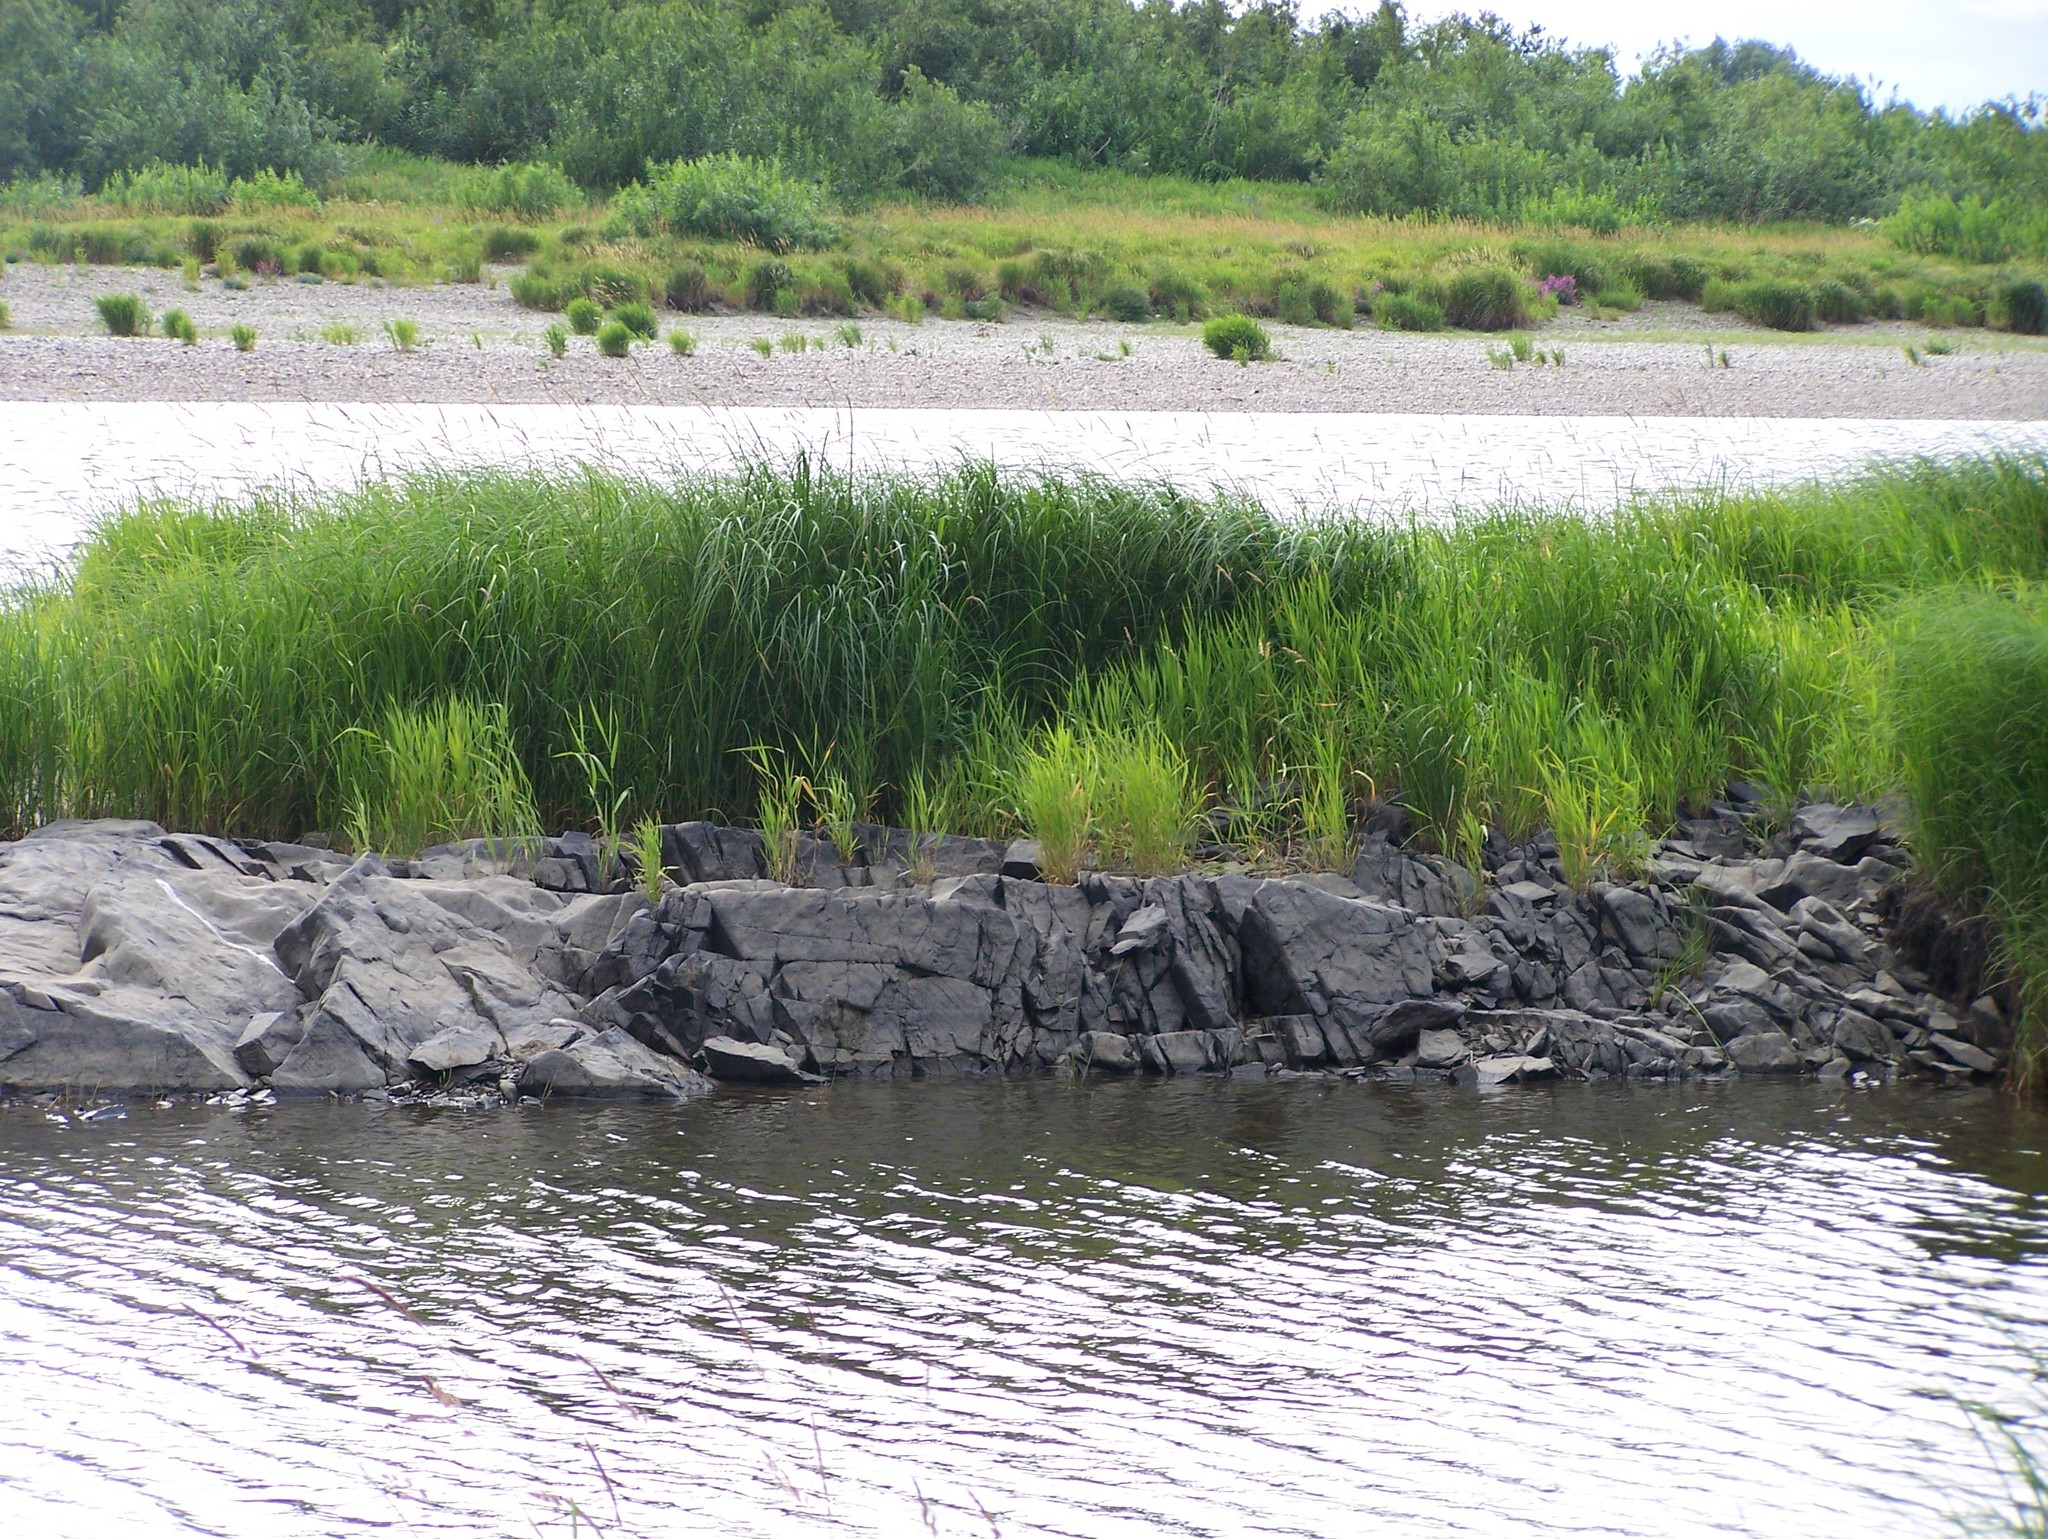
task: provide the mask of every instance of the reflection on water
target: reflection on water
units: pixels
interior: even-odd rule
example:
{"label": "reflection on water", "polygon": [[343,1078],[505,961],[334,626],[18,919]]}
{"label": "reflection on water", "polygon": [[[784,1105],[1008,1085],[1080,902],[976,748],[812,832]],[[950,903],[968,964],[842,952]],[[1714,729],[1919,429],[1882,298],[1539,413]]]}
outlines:
{"label": "reflection on water", "polygon": [[790,1535],[1942,1534],[1997,1503],[2000,1476],[1953,1397],[2023,1409],[2048,1307],[2048,1121],[1985,1094],[1836,1093],[1809,1086],[1579,1087],[1495,1096],[1307,1082],[1071,1085],[1050,1080],[730,1094],[674,1110],[553,1106],[495,1115],[331,1106],[145,1109],[92,1125],[29,1108],[0,1113],[0,1509],[24,1534],[570,1533]]}
{"label": "reflection on water", "polygon": [[1516,500],[1604,509],[1632,494],[1719,485],[1766,485],[1843,476],[1878,458],[1945,457],[2000,448],[2048,450],[2048,424],[2012,422],[1273,413],[979,411],[894,409],[167,403],[10,403],[8,436],[0,446],[0,562],[68,548],[89,516],[149,489],[227,495],[266,485],[318,491],[410,468],[464,464],[589,462],[652,475],[806,452],[833,466],[919,468],[982,457],[1013,468],[1074,467],[1124,479],[1169,479],[1188,489],[1242,489],[1278,510],[1338,508],[1385,515],[1438,514]]}

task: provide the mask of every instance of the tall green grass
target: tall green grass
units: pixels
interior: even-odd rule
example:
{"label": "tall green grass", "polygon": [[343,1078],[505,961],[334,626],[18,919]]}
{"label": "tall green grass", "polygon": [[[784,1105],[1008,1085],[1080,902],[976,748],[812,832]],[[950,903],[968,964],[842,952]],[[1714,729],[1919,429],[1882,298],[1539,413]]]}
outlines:
{"label": "tall green grass", "polygon": [[[1487,825],[1514,837],[1556,826],[1582,879],[1638,860],[1644,836],[1746,775],[1788,807],[1801,794],[1875,795],[1905,783],[1912,738],[1893,732],[1885,646],[1900,602],[1962,584],[2048,580],[2048,464],[2009,458],[1889,472],[1830,488],[1644,502],[1601,519],[1514,509],[1441,527],[1277,518],[1244,501],[968,467],[928,478],[847,478],[797,463],[659,485],[601,475],[431,474],[311,502],[143,503],[101,524],[64,578],[9,594],[0,609],[0,820],[21,826],[66,813],[119,813],[230,833],[342,829],[358,796],[351,745],[403,713],[501,701],[506,739],[546,827],[606,817],[576,756],[588,721],[606,722],[607,797],[668,816],[761,817],[764,784],[833,785],[831,804],[902,822],[990,834],[1078,827],[1072,857],[1151,869],[1170,864],[1205,808],[1245,845],[1337,865],[1366,799],[1398,795],[1440,848],[1467,849]],[[829,818],[814,796],[770,816]]]}
{"label": "tall green grass", "polygon": [[2048,1076],[2048,590],[2029,584],[1944,591],[1906,605],[1900,620],[1890,692],[1891,713],[1905,780],[1915,810],[1920,853],[1947,894],[1992,915],[2019,989],[2020,1018],[2013,1077],[2026,1088],[2039,1090]]}

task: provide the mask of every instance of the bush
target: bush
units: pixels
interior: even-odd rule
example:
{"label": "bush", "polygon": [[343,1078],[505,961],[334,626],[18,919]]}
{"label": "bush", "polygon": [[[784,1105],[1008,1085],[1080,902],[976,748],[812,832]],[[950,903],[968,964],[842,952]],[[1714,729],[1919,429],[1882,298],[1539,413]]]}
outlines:
{"label": "bush", "polygon": [[566,328],[558,323],[551,323],[543,330],[543,342],[551,356],[558,359],[566,355],[569,334]]}
{"label": "bush", "polygon": [[410,319],[394,318],[386,322],[384,328],[388,338],[399,351],[409,353],[416,348],[419,338],[418,325]]}
{"label": "bush", "polygon": [[625,326],[635,337],[651,341],[658,335],[658,320],[652,308],[642,303],[630,303],[616,306],[611,314],[611,319]]}
{"label": "bush", "polygon": [[1470,266],[1454,272],[1440,285],[1444,318],[1454,326],[1477,331],[1497,331],[1526,326],[1531,320],[1528,293],[1518,276],[1507,268],[1494,266]]}
{"label": "bush", "polygon": [[1354,323],[1354,310],[1351,300],[1329,281],[1319,277],[1310,280],[1306,289],[1311,312],[1320,324],[1348,330]]}
{"label": "bush", "polygon": [[1161,312],[1170,314],[1183,323],[1200,314],[1208,300],[1207,290],[1200,282],[1174,269],[1161,269],[1153,275],[1150,287],[1151,298],[1155,307]]}
{"label": "bush", "polygon": [[545,163],[503,165],[473,181],[463,204],[474,210],[529,220],[547,218],[581,199],[576,187],[558,167]]}
{"label": "bush", "polygon": [[690,332],[681,328],[677,328],[670,331],[667,339],[674,355],[680,358],[692,356],[697,349],[697,340]]}
{"label": "bush", "polygon": [[1816,314],[1821,321],[1836,324],[1850,324],[1867,319],[1868,309],[1862,295],[1848,285],[1834,280],[1822,280],[1813,285]]}
{"label": "bush", "polygon": [[1976,326],[1980,321],[1976,304],[1966,294],[1938,293],[1925,294],[1921,299],[1919,319],[1925,324],[1932,327]]}
{"label": "bush", "polygon": [[1372,312],[1377,323],[1383,329],[1417,332],[1437,331],[1443,329],[1446,319],[1444,310],[1434,303],[1413,295],[1384,292],[1374,300]]}
{"label": "bush", "polygon": [[2016,280],[2001,285],[1995,295],[1993,308],[1997,325],[2003,330],[2017,334],[2038,335],[2048,332],[2048,289],[2038,280]]}
{"label": "bush", "polygon": [[236,350],[243,353],[252,352],[257,344],[258,334],[254,326],[244,323],[238,323],[230,328],[230,337]]}
{"label": "bush", "polygon": [[828,199],[821,185],[786,173],[778,160],[760,161],[733,153],[649,166],[646,203],[658,228],[668,232],[746,241],[779,252],[796,248],[831,245],[838,233],[827,214]]}
{"label": "bush", "polygon": [[877,309],[883,308],[903,287],[902,278],[884,263],[858,258],[847,258],[840,264],[850,290],[859,300]]}
{"label": "bush", "polygon": [[591,335],[597,331],[603,320],[602,308],[588,297],[580,296],[569,302],[566,308],[566,317],[572,330],[578,335]]}
{"label": "bush", "polygon": [[1755,280],[1736,286],[1733,291],[1734,309],[1747,319],[1770,328],[1785,331],[1812,331],[1816,325],[1817,303],[1814,289],[1808,285],[1788,280],[1767,278]]}
{"label": "bush", "polygon": [[2043,217],[2026,218],[1996,201],[1986,205],[1975,195],[1958,199],[1946,193],[1907,194],[1897,211],[1880,222],[1882,233],[1901,249],[1923,254],[1950,256],[1966,262],[1988,264],[2006,260],[2019,247],[2039,241],[2042,233]]}
{"label": "bush", "polygon": [[1586,248],[1564,242],[1546,241],[1519,243],[1512,249],[1515,257],[1535,278],[1568,277],[1573,280],[1575,291],[1581,295],[1597,296],[1613,277],[1599,254]]}
{"label": "bush", "polygon": [[693,263],[676,266],[668,275],[663,290],[663,301],[669,310],[688,313],[698,313],[709,309],[711,289],[704,267]]}
{"label": "bush", "polygon": [[518,227],[495,226],[485,232],[482,252],[491,261],[502,261],[529,256],[539,248],[540,238],[536,232]]}
{"label": "bush", "polygon": [[770,312],[778,310],[782,303],[781,296],[797,287],[795,274],[787,264],[778,259],[771,258],[757,261],[749,268],[744,281],[744,296],[747,307],[752,310]]}
{"label": "bush", "polygon": [[138,295],[130,293],[101,295],[95,301],[95,307],[101,320],[109,334],[119,337],[133,337],[147,334],[151,325],[151,316]]}
{"label": "bush", "polygon": [[1259,323],[1242,313],[1232,313],[1215,317],[1205,323],[1202,333],[1202,342],[1216,357],[1239,362],[1266,361],[1271,357],[1270,337]]}
{"label": "bush", "polygon": [[281,174],[264,167],[251,178],[235,180],[230,189],[232,202],[237,209],[246,212],[259,212],[298,209],[318,209],[321,200],[301,179],[295,170]]}
{"label": "bush", "polygon": [[606,357],[625,358],[636,335],[627,325],[617,320],[610,320],[601,325],[595,333],[597,349]]}
{"label": "bush", "polygon": [[199,339],[197,328],[188,314],[179,308],[166,311],[162,318],[161,327],[166,338],[178,341],[188,346],[195,345]]}
{"label": "bush", "polygon": [[189,166],[169,164],[161,160],[152,160],[133,171],[115,174],[104,186],[99,197],[132,214],[171,214],[216,215],[225,210],[230,200],[227,174],[203,163]]}
{"label": "bush", "polygon": [[1102,309],[1112,320],[1129,324],[1140,323],[1150,319],[1152,312],[1151,300],[1145,289],[1132,282],[1119,282],[1112,285],[1103,292]]}
{"label": "bush", "polygon": [[1686,256],[1656,257],[1639,255],[1622,263],[1624,274],[1645,295],[1650,299],[1700,301],[1711,274],[1702,262]]}

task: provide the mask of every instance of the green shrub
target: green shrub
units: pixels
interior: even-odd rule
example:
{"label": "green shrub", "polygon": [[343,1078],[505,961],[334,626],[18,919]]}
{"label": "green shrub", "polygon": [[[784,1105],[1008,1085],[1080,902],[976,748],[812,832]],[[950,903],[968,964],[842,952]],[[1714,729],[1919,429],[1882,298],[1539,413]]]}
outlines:
{"label": "green shrub", "polygon": [[1284,324],[1305,327],[1314,325],[1317,319],[1309,298],[1307,284],[1302,280],[1290,279],[1279,282],[1275,287],[1273,309]]}
{"label": "green shrub", "polygon": [[1880,229],[1899,248],[1923,254],[1950,256],[1971,263],[1988,264],[2006,260],[2018,248],[2040,239],[2042,220],[2038,214],[2030,220],[1996,201],[1987,205],[1974,195],[1958,199],[1952,195],[1934,192],[1905,195],[1897,211],[1881,221]]}
{"label": "green shrub", "polygon": [[1931,327],[1975,326],[1979,323],[1979,313],[1975,302],[1965,295],[1949,293],[1928,293],[1921,300],[1919,320]]}
{"label": "green shrub", "polygon": [[483,242],[483,254],[492,261],[503,261],[529,256],[539,248],[540,238],[536,232],[518,227],[495,226],[486,231]]}
{"label": "green shrub", "polygon": [[1309,306],[1316,320],[1321,324],[1348,330],[1354,323],[1354,309],[1351,299],[1325,278],[1311,278],[1307,287]]}
{"label": "green shrub", "polygon": [[668,341],[674,355],[680,358],[692,356],[697,349],[697,340],[689,331],[677,327],[668,333]]}
{"label": "green shrub", "polygon": [[804,289],[801,307],[804,314],[848,316],[855,314],[858,307],[851,287],[840,272],[825,272]]}
{"label": "green shrub", "polygon": [[650,341],[654,340],[659,330],[658,318],[652,308],[645,304],[629,303],[615,307],[611,313],[611,319],[624,326],[636,337]]}
{"label": "green shrub", "polygon": [[2038,336],[2048,331],[2048,289],[2038,280],[2014,280],[2001,285],[1996,292],[1993,309],[1997,325],[2008,332]]}
{"label": "green shrub", "polygon": [[1784,279],[1764,278],[1741,284],[1734,289],[1734,308],[1747,319],[1772,329],[1797,332],[1815,330],[1817,305],[1813,286]]}
{"label": "green shrub", "polygon": [[558,167],[543,163],[507,164],[473,179],[462,204],[473,210],[528,220],[544,219],[581,200],[573,183]]}
{"label": "green shrub", "polygon": [[537,837],[540,825],[528,779],[514,750],[505,707],[451,699],[420,708],[391,707],[376,728],[351,733],[343,754],[348,782],[346,836],[358,848],[407,857],[436,844],[476,837]]}
{"label": "green shrub", "polygon": [[237,323],[230,328],[230,338],[236,350],[242,353],[248,353],[254,351],[258,338],[258,333],[255,327],[246,323]]}
{"label": "green shrub", "polygon": [[12,324],[10,308],[4,301],[0,301],[0,333],[9,330]]}
{"label": "green shrub", "polygon": [[235,267],[245,272],[274,274],[282,271],[282,262],[277,248],[268,238],[248,236],[238,240],[230,250]]}
{"label": "green shrub", "polygon": [[591,335],[597,331],[603,320],[603,311],[596,302],[587,297],[579,296],[569,302],[566,308],[566,318],[572,330],[578,335]]}
{"label": "green shrub", "polygon": [[199,339],[198,330],[189,315],[181,309],[172,309],[165,312],[161,321],[162,330],[166,338],[178,341],[188,346],[195,345]]}
{"label": "green shrub", "polygon": [[1820,321],[1835,324],[1849,324],[1859,322],[1867,318],[1869,311],[1863,296],[1846,284],[1833,280],[1821,280],[1813,285],[1815,312]]}
{"label": "green shrub", "polygon": [[1258,322],[1241,313],[1231,313],[1212,318],[1203,325],[1202,342],[1216,357],[1239,362],[1266,361],[1271,357],[1270,337]]}
{"label": "green shrub", "polygon": [[319,208],[321,199],[303,182],[297,171],[276,172],[267,167],[257,171],[253,177],[234,181],[230,189],[231,200],[239,212],[266,212]]}
{"label": "green shrub", "polygon": [[353,346],[361,341],[361,333],[358,327],[350,323],[337,321],[323,326],[319,335],[323,341],[332,345]]}
{"label": "green shrub", "polygon": [[1109,734],[1095,742],[1088,799],[1109,857],[1142,878],[1179,871],[1199,815],[1199,798],[1184,756],[1156,730]]}
{"label": "green shrub", "polygon": [[1596,298],[1613,277],[1604,258],[1591,249],[1566,242],[1551,241],[1519,242],[1512,249],[1512,254],[1534,280],[1549,277],[1572,277],[1579,295]]}
{"label": "green shrub", "polygon": [[796,288],[795,273],[785,262],[773,257],[754,262],[748,269],[744,281],[744,298],[748,309],[773,313],[782,307],[783,296]]}
{"label": "green shrub", "polygon": [[1208,291],[1199,281],[1175,269],[1167,268],[1155,272],[1151,279],[1150,294],[1154,307],[1160,312],[1170,314],[1183,324],[1202,313],[1208,301]]}
{"label": "green shrub", "polygon": [[551,323],[543,331],[543,341],[551,356],[558,359],[564,357],[567,349],[569,333],[560,323]]}
{"label": "green shrub", "polygon": [[747,241],[774,251],[830,245],[837,237],[824,189],[818,184],[785,172],[779,161],[760,161],[732,153],[649,166],[646,204],[659,228],[668,232]]}
{"label": "green shrub", "polygon": [[104,185],[99,196],[130,214],[216,215],[224,211],[230,201],[229,182],[224,172],[207,165],[173,165],[154,159],[132,171],[118,172]]}
{"label": "green shrub", "polygon": [[1704,263],[1686,256],[1638,256],[1623,261],[1623,275],[1649,299],[1700,301],[1711,276]]}
{"label": "green shrub", "polygon": [[1724,313],[1736,311],[1738,302],[1737,285],[1727,280],[1717,278],[1709,280],[1703,287],[1698,300],[1702,309],[1710,313]]}
{"label": "green shrub", "polygon": [[901,291],[902,278],[883,263],[859,258],[846,258],[841,266],[851,292],[863,302],[878,309],[885,307],[891,297]]}
{"label": "green shrub", "polygon": [[705,269],[700,265],[687,262],[672,269],[665,282],[663,292],[664,303],[672,312],[699,313],[709,310],[711,289]]}
{"label": "green shrub", "polygon": [[595,334],[596,345],[600,353],[607,357],[622,358],[627,356],[636,334],[631,328],[617,320],[609,320],[600,325]]}
{"label": "green shrub", "polygon": [[508,290],[515,303],[526,309],[549,311],[561,309],[567,297],[563,283],[552,275],[531,268],[526,271],[513,275],[508,282]]}
{"label": "green shrub", "polygon": [[415,349],[419,340],[419,327],[411,319],[395,318],[385,322],[384,330],[387,336],[397,350],[408,353]]}
{"label": "green shrub", "polygon": [[591,262],[579,267],[572,280],[584,296],[605,307],[634,302],[646,302],[650,296],[648,283],[640,273],[606,262]]}
{"label": "green shrub", "polygon": [[1383,329],[1417,332],[1439,331],[1445,327],[1446,315],[1441,307],[1423,298],[1403,293],[1382,292],[1373,302],[1372,313],[1377,324]]}
{"label": "green shrub", "polygon": [[1525,326],[1532,320],[1528,292],[1517,274],[1504,267],[1477,265],[1455,271],[1440,284],[1443,313],[1448,323],[1469,330],[1496,331]]}
{"label": "green shrub", "polygon": [[151,316],[139,296],[131,293],[104,294],[96,298],[95,307],[102,322],[109,334],[119,337],[133,337],[147,334],[151,325]]}
{"label": "green shrub", "polygon": [[1132,282],[1125,281],[1113,284],[1103,292],[1102,309],[1114,321],[1130,324],[1140,323],[1150,319],[1152,312],[1151,299],[1144,288]]}

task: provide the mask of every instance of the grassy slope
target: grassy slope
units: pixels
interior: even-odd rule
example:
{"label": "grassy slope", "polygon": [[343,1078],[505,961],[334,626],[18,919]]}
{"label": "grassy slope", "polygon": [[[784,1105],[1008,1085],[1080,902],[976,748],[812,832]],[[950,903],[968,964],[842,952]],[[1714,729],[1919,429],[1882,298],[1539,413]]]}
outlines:
{"label": "grassy slope", "polygon": [[[1933,315],[1945,324],[1982,324],[1995,286],[2021,269],[1980,267],[1900,252],[1872,231],[1806,226],[1742,229],[1696,225],[1626,230],[1609,235],[1465,223],[1338,218],[1319,209],[1305,186],[1240,182],[1204,183],[1026,162],[988,207],[886,206],[848,215],[834,250],[784,256],[791,278],[779,301],[753,297],[757,307],[852,313],[904,293],[955,315],[979,297],[1090,312],[1118,282],[1147,288],[1163,313],[1243,307],[1256,313],[1301,312],[1302,292],[1320,282],[1342,299],[1369,302],[1377,285],[1429,295],[1470,262],[1508,263],[1531,279],[1569,267],[1610,305],[1627,309],[1641,296],[1698,298],[1705,278],[1734,282],[1769,276],[1842,283],[1876,314]],[[677,266],[702,267],[713,306],[747,307],[750,276],[764,254],[731,241],[610,239],[604,205],[560,209],[528,224],[475,207],[476,179],[461,169],[382,152],[317,209],[231,210],[212,220],[135,214],[86,198],[33,209],[0,207],[0,248],[19,258],[175,265],[221,247],[249,268],[265,253],[287,274],[314,267],[332,280],[477,281],[494,231],[500,244],[534,239],[532,302],[553,309],[577,291],[608,298],[620,284],[658,300]]]}

